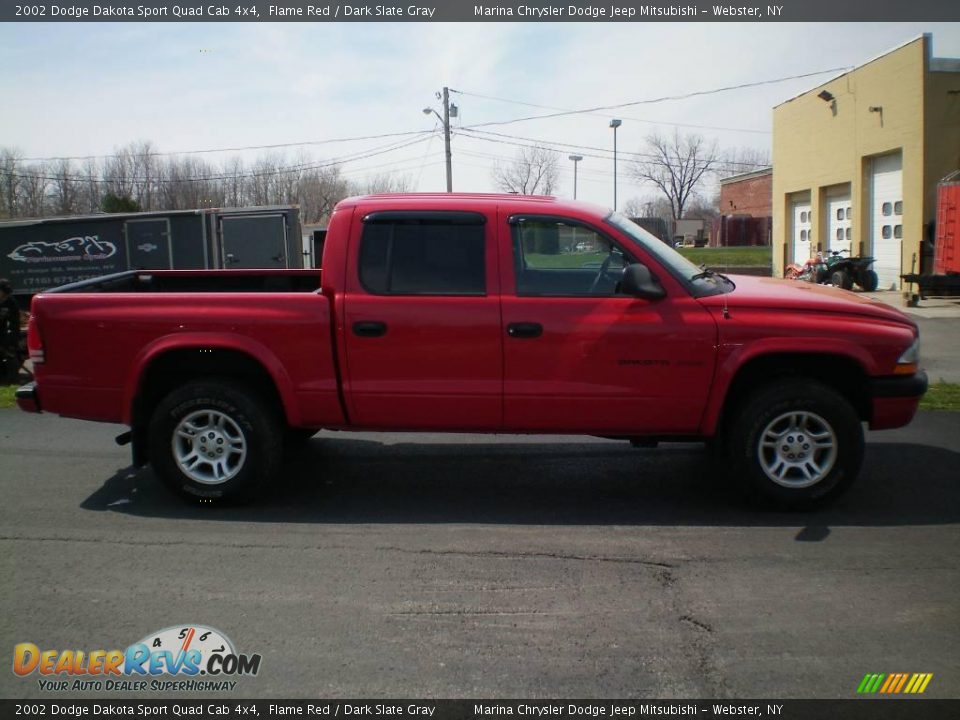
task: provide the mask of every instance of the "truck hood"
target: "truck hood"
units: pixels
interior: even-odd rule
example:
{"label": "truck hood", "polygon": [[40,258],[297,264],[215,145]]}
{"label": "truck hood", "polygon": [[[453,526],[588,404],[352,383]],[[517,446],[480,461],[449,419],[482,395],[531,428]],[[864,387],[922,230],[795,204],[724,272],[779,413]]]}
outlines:
{"label": "truck hood", "polygon": [[749,308],[829,313],[853,315],[916,327],[916,323],[904,313],[884,303],[861,294],[832,287],[800,281],[739,275],[730,275],[737,287],[730,293],[701,298],[701,302],[710,307]]}

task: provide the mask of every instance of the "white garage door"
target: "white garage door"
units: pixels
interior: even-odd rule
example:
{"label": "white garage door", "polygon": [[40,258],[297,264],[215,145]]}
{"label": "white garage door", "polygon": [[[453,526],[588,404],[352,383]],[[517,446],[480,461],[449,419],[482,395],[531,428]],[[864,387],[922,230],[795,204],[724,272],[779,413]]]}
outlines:
{"label": "white garage door", "polygon": [[871,174],[871,214],[870,233],[875,261],[874,268],[879,276],[879,289],[897,289],[900,283],[902,235],[903,231],[902,220],[903,209],[902,196],[902,157],[900,153],[877,157],[872,161]]}
{"label": "white garage door", "polygon": [[792,203],[793,231],[793,262],[801,265],[809,259],[811,254],[810,250],[812,219],[811,206],[809,201]]}
{"label": "white garage door", "polygon": [[828,248],[832,251],[843,251],[849,253],[851,249],[851,225],[852,215],[850,194],[845,194],[827,199],[827,222],[826,235]]}

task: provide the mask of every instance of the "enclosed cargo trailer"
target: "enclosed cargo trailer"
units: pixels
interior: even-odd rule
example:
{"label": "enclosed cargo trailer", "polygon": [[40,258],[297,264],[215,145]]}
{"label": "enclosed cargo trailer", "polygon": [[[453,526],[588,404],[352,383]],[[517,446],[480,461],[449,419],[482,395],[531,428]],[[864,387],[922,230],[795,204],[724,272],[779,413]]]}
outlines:
{"label": "enclosed cargo trailer", "polygon": [[30,219],[0,222],[0,276],[10,279],[16,295],[29,296],[52,287],[126,270],[163,269],[278,269],[303,267],[303,251],[298,209],[295,205],[237,209],[201,209]]}

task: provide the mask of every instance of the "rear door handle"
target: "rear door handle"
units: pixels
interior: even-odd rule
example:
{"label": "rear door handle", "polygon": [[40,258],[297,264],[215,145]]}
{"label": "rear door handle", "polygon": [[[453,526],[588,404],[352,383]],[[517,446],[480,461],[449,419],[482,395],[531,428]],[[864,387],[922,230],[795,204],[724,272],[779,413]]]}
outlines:
{"label": "rear door handle", "polygon": [[518,323],[512,323],[507,326],[507,333],[510,337],[517,338],[536,338],[542,335],[543,327],[540,323],[528,322],[520,322]]}
{"label": "rear door handle", "polygon": [[385,335],[387,331],[387,327],[386,323],[378,321],[363,321],[354,323],[353,328],[354,334],[361,337],[379,337]]}

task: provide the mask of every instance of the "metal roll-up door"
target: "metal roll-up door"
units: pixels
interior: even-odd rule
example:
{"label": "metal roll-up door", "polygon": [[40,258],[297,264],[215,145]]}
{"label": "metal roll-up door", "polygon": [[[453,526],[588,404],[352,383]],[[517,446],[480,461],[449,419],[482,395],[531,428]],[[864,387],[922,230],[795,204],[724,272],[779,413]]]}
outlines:
{"label": "metal roll-up door", "polygon": [[875,259],[874,268],[879,278],[879,289],[897,289],[900,283],[902,238],[903,234],[903,206],[902,157],[900,152],[874,158],[871,165],[870,183],[871,189],[871,211],[870,234],[873,255]]}

